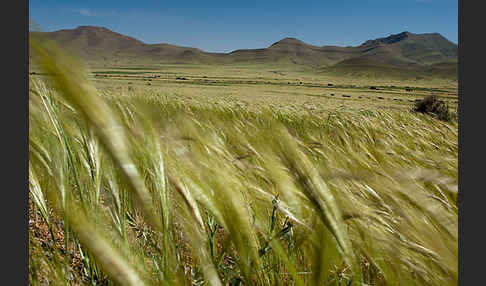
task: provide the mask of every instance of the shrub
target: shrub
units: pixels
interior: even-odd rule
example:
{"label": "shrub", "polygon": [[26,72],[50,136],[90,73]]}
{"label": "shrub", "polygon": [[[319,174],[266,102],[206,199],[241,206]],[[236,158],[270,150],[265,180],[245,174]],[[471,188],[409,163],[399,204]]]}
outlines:
{"label": "shrub", "polygon": [[437,96],[433,95],[429,95],[420,100],[415,101],[414,111],[417,112],[429,114],[435,116],[437,119],[445,121],[451,121],[451,115],[449,109],[447,105],[443,100],[439,100]]}

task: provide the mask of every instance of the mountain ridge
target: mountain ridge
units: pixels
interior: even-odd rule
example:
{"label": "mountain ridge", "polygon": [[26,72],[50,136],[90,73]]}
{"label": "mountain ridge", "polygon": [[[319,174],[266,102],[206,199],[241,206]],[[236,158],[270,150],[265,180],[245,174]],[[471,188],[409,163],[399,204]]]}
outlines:
{"label": "mountain ridge", "polygon": [[[385,37],[368,40],[357,46],[344,47],[327,45],[321,46],[312,45],[295,38],[287,37],[275,42],[266,48],[252,49],[239,49],[226,53],[205,52],[197,48],[179,46],[165,43],[153,44],[148,44],[135,38],[118,33],[104,27],[96,26],[79,26],[74,29],[66,29],[50,32],[31,32],[30,35],[42,35],[47,36],[74,54],[88,61],[120,62],[133,62],[140,60],[161,63],[187,63],[220,64],[248,63],[263,64],[267,63],[289,65],[300,65],[322,70],[346,70],[382,67],[408,70],[413,69],[422,70],[429,69],[436,70],[441,68],[441,63],[449,63],[443,67],[448,69],[455,68],[452,64],[457,63],[457,45],[438,33],[415,34],[407,31]],[[454,74],[454,71],[450,71],[442,74]]]}

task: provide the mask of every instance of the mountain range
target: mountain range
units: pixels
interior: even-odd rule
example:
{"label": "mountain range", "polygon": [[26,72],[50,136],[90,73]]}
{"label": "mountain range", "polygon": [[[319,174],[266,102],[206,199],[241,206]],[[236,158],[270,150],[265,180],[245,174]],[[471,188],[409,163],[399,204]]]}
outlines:
{"label": "mountain range", "polygon": [[309,44],[294,38],[285,38],[266,48],[256,49],[241,49],[226,53],[215,53],[205,52],[196,48],[179,46],[168,44],[147,44],[134,38],[114,32],[104,27],[90,26],[80,26],[74,29],[65,29],[52,32],[30,32],[31,35],[42,35],[47,36],[71,53],[91,63],[133,64],[142,62],[156,64],[168,63],[179,64],[189,63],[212,64],[268,64],[284,66],[297,66],[310,68],[318,72],[330,72],[336,74],[362,76],[376,75],[411,74],[415,76],[433,76],[449,78],[457,78],[458,52],[458,46],[438,33],[417,34],[405,32],[367,41],[358,46],[345,47],[333,46],[317,46]]}

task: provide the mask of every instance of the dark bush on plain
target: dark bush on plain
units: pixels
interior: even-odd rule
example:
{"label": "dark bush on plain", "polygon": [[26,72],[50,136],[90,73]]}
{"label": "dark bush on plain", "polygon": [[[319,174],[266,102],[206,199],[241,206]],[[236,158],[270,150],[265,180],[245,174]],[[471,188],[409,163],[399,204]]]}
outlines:
{"label": "dark bush on plain", "polygon": [[415,101],[414,111],[422,113],[429,114],[441,120],[446,121],[451,121],[451,115],[449,109],[447,105],[443,100],[439,100],[437,96],[433,95],[429,95],[420,100]]}

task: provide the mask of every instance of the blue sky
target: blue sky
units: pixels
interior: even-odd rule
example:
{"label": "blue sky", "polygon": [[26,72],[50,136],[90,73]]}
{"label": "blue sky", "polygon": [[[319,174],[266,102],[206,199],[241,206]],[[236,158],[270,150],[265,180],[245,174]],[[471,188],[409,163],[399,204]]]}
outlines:
{"label": "blue sky", "polygon": [[294,37],[313,45],[356,46],[367,40],[407,31],[414,33],[438,32],[453,42],[458,43],[458,2],[451,0],[379,0],[305,1],[222,1],[122,1],[100,0],[93,1],[29,0],[29,18],[44,31],[74,28],[81,25],[103,26],[119,33],[134,37],[146,43],[168,43],[177,45],[195,47],[212,52],[227,52],[242,48],[264,48],[285,37]]}

